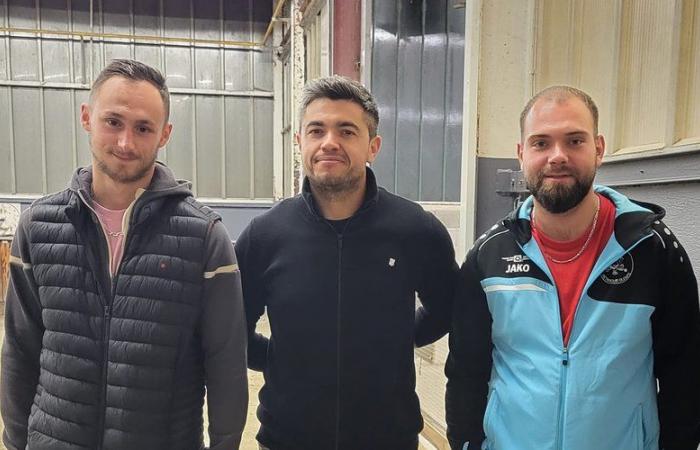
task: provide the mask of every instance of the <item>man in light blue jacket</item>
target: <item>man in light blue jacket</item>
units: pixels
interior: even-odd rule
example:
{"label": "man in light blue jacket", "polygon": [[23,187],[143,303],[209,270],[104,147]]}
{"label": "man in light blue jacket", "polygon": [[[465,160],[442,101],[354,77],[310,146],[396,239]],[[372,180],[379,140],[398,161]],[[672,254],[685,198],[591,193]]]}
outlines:
{"label": "man in light blue jacket", "polygon": [[566,86],[554,86],[539,93],[527,104],[521,116],[521,141],[516,149],[531,197],[477,240],[463,264],[455,305],[446,372],[448,379],[446,403],[448,434],[452,449],[527,450],[696,450],[700,437],[700,319],[697,283],[686,252],[662,220],[665,211],[659,206],[634,201],[609,188],[592,184],[605,152],[605,139],[597,132],[598,113],[594,102],[585,92]]}

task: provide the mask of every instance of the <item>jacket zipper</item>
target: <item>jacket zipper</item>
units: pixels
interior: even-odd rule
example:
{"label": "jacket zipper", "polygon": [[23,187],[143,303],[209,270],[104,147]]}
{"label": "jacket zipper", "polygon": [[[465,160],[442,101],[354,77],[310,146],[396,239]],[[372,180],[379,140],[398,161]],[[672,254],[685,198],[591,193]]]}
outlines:
{"label": "jacket zipper", "polygon": [[[564,345],[564,340],[563,331],[561,327],[561,310],[559,302],[558,290],[557,293],[557,309],[560,326],[559,327],[561,337],[562,347],[561,364],[562,364],[560,380],[559,404],[557,429],[556,434],[556,450],[563,450],[563,427],[566,397],[566,385],[568,376],[569,358],[569,351],[571,339],[574,335],[575,325],[577,323],[576,319],[581,301],[585,293],[596,278],[603,272],[599,269],[594,273],[592,270],[578,300],[572,321],[571,329],[568,343]],[[602,266],[606,267],[621,256],[629,252],[643,241],[647,239],[650,235],[640,238],[636,243],[625,250],[622,255],[609,259],[611,260]],[[556,291],[556,284],[552,276],[549,277]],[[597,260],[593,267],[596,268]]]}
{"label": "jacket zipper", "polygon": [[337,336],[336,347],[337,363],[336,394],[336,427],[335,450],[339,450],[340,424],[340,385],[341,363],[341,302],[342,262],[343,238],[342,234],[337,234],[338,258],[337,301]]}
{"label": "jacket zipper", "polygon": [[[110,290],[109,295],[103,295],[105,302],[103,309],[103,321],[104,323],[102,341],[103,356],[102,365],[102,389],[100,401],[100,423],[97,449],[100,450],[104,447],[104,435],[106,420],[107,375],[108,369],[109,339],[111,327],[112,309],[112,305],[116,290],[116,281],[121,269],[121,265],[122,261],[119,262],[116,272],[112,276],[111,269],[112,251],[106,231],[98,217],[96,212],[79,192],[79,195],[85,205],[92,211],[102,233],[107,250],[107,272],[110,279]],[[124,232],[123,254],[126,254],[127,244],[127,232]],[[133,211],[130,211],[129,223],[133,215]],[[127,210],[131,209],[132,204]]]}
{"label": "jacket zipper", "polygon": [[561,367],[560,386],[558,420],[558,424],[556,438],[556,449],[563,450],[563,426],[566,397],[566,386],[568,374],[568,368],[569,358],[568,347],[564,347],[562,352],[561,361],[562,366]]}

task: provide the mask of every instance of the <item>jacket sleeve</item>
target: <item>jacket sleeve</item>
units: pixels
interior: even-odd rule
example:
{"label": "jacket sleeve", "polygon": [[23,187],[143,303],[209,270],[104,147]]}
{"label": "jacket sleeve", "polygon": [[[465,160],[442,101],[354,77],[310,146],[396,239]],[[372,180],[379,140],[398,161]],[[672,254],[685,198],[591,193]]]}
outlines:
{"label": "jacket sleeve", "polygon": [[470,443],[469,448],[481,448],[481,444],[484,439],[483,422],[487,402],[488,384],[492,364],[491,317],[476,265],[476,253],[473,248],[460,270],[452,317],[452,325],[449,338],[449,352],[445,368],[447,378],[446,409],[447,437],[453,450],[462,450],[465,443]]}
{"label": "jacket sleeve", "polygon": [[246,329],[239,272],[232,244],[221,221],[215,221],[210,231],[206,245],[208,258],[205,270],[203,309],[201,328],[207,393],[210,441],[212,450],[235,450],[239,448],[241,437],[247,416],[248,400],[246,357]]}
{"label": "jacket sleeve", "polygon": [[700,442],[700,318],[697,282],[687,254],[673,235],[668,235],[662,223],[659,236],[664,236],[665,248],[663,256],[659,258],[663,265],[659,271],[665,275],[661,279],[660,291],[665,294],[652,318],[654,358],[654,368],[659,387],[658,398],[659,419],[661,427],[660,448],[664,450],[696,450]]}
{"label": "jacket sleeve", "polygon": [[235,249],[241,271],[243,293],[247,323],[248,349],[248,367],[253,370],[263,371],[267,363],[268,338],[256,332],[257,323],[265,311],[264,289],[260,280],[260,272],[254,263],[253,236],[253,228],[256,220],[252,220],[236,241]]}
{"label": "jacket sleeve", "polygon": [[442,223],[434,215],[429,214],[429,228],[420,239],[422,245],[418,246],[419,252],[418,259],[421,263],[421,274],[419,278],[420,282],[417,291],[422,306],[417,309],[415,315],[415,346],[420,347],[435,342],[449,331],[451,313],[458,268],[455,258],[454,248],[450,236]]}
{"label": "jacket sleeve", "polygon": [[27,237],[24,231],[29,212],[27,211],[22,216],[12,244],[10,260],[10,278],[5,307],[5,334],[2,352],[0,387],[0,402],[4,424],[3,441],[8,450],[22,450],[26,447],[28,419],[37,387],[40,369],[39,362],[44,330],[41,315],[41,307],[30,258]]}

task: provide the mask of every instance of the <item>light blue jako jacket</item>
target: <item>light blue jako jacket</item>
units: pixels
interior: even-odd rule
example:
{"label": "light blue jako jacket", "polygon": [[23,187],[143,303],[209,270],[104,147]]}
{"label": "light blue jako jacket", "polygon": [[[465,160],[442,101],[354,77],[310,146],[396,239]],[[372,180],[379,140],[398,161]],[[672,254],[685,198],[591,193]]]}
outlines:
{"label": "light blue jako jacket", "polygon": [[[564,347],[557,291],[542,253],[530,232],[531,197],[515,213],[481,237],[470,252],[462,269],[462,289],[456,301],[446,372],[448,376],[447,409],[448,435],[454,449],[476,449],[483,436],[477,427],[482,422],[485,435],[482,450],[658,450],[660,438],[659,410],[664,411],[661,424],[666,427],[666,449],[695,449],[700,400],[700,359],[697,285],[685,251],[662,222],[663,210],[655,206],[633,202],[609,188],[596,187],[597,191],[611,199],[616,207],[615,231],[591,271],[576,310],[568,347]],[[657,377],[662,391],[657,397]]]}

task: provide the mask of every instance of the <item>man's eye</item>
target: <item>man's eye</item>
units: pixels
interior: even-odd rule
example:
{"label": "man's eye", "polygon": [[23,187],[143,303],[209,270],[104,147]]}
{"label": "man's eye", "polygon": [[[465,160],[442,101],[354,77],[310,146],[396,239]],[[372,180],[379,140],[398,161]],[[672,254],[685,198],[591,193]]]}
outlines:
{"label": "man's eye", "polygon": [[540,141],[534,141],[532,144],[532,146],[539,149],[544,148],[548,145],[547,144],[546,141],[538,140]]}
{"label": "man's eye", "polygon": [[151,129],[147,127],[138,127],[137,130],[140,133],[147,133],[151,132]]}
{"label": "man's eye", "polygon": [[320,129],[309,129],[307,133],[311,135],[320,135],[322,132],[322,130]]}
{"label": "man's eye", "polygon": [[343,136],[351,136],[355,135],[355,132],[353,130],[347,129],[342,130],[342,132]]}
{"label": "man's eye", "polygon": [[119,122],[115,119],[107,119],[106,122],[109,126],[114,127],[115,127],[119,126]]}
{"label": "man's eye", "polygon": [[572,139],[571,142],[572,145],[576,146],[580,145],[584,143],[584,140],[579,138],[575,138],[577,139]]}

